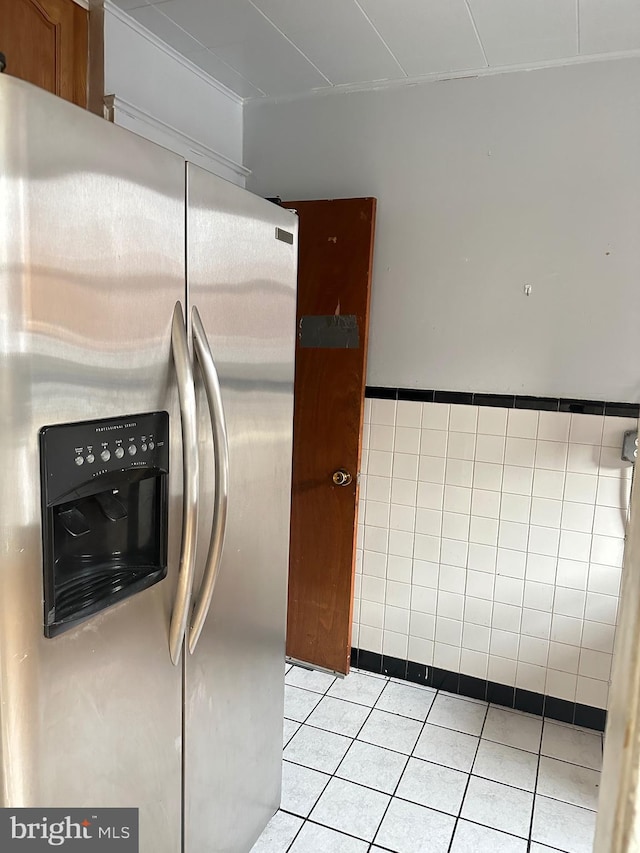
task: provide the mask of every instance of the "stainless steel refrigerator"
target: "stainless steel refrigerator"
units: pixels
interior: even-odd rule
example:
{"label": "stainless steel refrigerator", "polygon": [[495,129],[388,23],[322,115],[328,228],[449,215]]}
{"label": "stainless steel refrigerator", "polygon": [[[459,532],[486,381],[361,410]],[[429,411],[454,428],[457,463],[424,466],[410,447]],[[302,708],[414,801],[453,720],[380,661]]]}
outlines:
{"label": "stainless steel refrigerator", "polygon": [[[0,88],[0,806],[139,807],[142,853],[246,853],[278,806],[280,794],[285,620],[292,433],[297,220],[294,215],[210,174],[167,151],[18,80],[2,76]],[[105,565],[93,579],[92,547]]]}

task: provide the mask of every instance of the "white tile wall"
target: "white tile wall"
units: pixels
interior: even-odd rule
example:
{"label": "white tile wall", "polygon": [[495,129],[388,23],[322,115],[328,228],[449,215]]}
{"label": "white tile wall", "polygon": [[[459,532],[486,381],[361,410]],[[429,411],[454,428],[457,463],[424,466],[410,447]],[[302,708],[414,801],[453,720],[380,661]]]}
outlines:
{"label": "white tile wall", "polygon": [[451,670],[598,707],[607,705],[632,467],[619,459],[624,430],[638,428],[634,419],[552,412],[366,399],[360,487],[356,592],[353,643],[361,648]]}

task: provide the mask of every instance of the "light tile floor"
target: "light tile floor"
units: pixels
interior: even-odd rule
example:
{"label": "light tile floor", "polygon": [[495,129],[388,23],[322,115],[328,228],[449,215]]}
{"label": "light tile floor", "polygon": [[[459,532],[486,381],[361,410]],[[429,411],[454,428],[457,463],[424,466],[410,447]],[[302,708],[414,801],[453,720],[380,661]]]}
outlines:
{"label": "light tile floor", "polygon": [[345,679],[289,665],[286,672],[282,806],[254,847],[252,853],[467,853],[589,853],[592,849],[602,755],[602,736],[597,733],[412,684],[355,670]]}

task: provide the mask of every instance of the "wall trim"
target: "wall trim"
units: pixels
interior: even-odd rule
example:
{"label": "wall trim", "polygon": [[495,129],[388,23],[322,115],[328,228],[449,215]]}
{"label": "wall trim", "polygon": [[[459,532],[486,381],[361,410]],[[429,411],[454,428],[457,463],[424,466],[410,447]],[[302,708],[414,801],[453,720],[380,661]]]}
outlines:
{"label": "wall trim", "polygon": [[397,388],[366,385],[365,397],[373,399],[383,399],[406,400],[420,402],[435,402],[453,404],[522,409],[541,411],[552,411],[636,418],[640,418],[640,404],[623,402],[611,402],[564,398],[541,397],[467,392]]}
{"label": "wall trim", "polygon": [[411,661],[388,656],[357,648],[351,648],[351,666],[363,670],[428,686],[440,690],[488,702],[524,712],[599,731],[605,731],[607,714],[606,710],[522,689]]}
{"label": "wall trim", "polygon": [[220,93],[235,103],[240,105],[244,104],[244,99],[228,88],[155,35],[136,20],[118,7],[110,0],[104,0],[104,10],[132,29],[141,36],[205,82]]}
{"label": "wall trim", "polygon": [[190,151],[214,163],[221,165],[244,179],[251,174],[251,170],[220,153],[197,141],[183,132],[155,117],[138,107],[120,98],[116,95],[105,95],[104,101],[105,107],[105,117],[112,122],[116,113],[123,113],[129,117],[147,126],[168,136],[175,141],[177,149],[181,151]]}
{"label": "wall trim", "polygon": [[305,92],[286,95],[256,96],[245,98],[243,103],[283,103],[330,95],[384,91],[423,84],[465,79],[474,79],[499,75],[535,71],[594,63],[640,58],[640,49],[571,57],[555,60],[548,60],[532,63],[444,72],[436,72],[424,75],[363,83],[340,84],[309,90]]}

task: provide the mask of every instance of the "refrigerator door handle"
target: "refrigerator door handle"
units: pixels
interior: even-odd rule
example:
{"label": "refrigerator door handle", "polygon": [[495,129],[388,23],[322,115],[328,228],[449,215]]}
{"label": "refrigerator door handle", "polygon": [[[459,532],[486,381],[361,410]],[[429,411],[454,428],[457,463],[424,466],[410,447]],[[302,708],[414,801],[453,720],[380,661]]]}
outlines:
{"label": "refrigerator door handle", "polygon": [[169,643],[171,660],[175,666],[179,663],[190,610],[195,567],[198,508],[199,473],[197,447],[196,400],[191,359],[188,346],[184,316],[181,304],[177,302],[174,310],[171,335],[172,351],[177,381],[181,417],[183,460],[183,521],[178,582],[170,624]]}
{"label": "refrigerator door handle", "polygon": [[215,463],[215,493],[213,517],[210,541],[203,578],[199,593],[199,599],[194,610],[189,637],[189,651],[193,653],[197,644],[208,614],[220,566],[226,529],[229,480],[229,456],[227,430],[219,379],[205,330],[197,308],[192,308],[192,327],[194,350],[203,375],[212,426]]}

